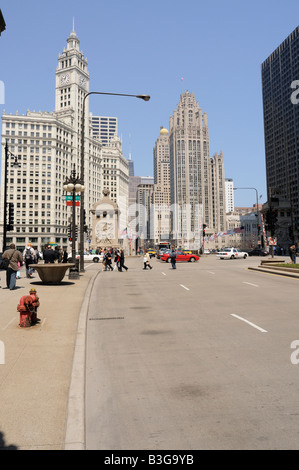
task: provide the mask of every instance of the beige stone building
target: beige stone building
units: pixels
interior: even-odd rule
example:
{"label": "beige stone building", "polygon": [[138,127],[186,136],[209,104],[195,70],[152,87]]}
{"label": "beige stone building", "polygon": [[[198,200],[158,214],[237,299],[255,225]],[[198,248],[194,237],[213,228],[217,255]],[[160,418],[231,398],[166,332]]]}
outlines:
{"label": "beige stone building", "polygon": [[[65,194],[63,190],[64,182],[74,168],[79,177],[82,169],[81,165],[83,106],[85,104],[84,141],[84,207],[86,214],[86,224],[91,228],[91,209],[96,201],[101,199],[103,189],[108,188],[112,199],[120,207],[119,229],[125,228],[127,224],[128,184],[128,164],[122,153],[120,140],[115,136],[109,140],[109,144],[103,148],[101,141],[93,136],[91,117],[89,113],[89,97],[84,100],[85,95],[89,92],[89,73],[87,67],[87,60],[80,48],[79,40],[74,29],[67,39],[66,47],[58,57],[58,64],[56,69],[55,108],[53,112],[29,111],[25,114],[9,114],[4,111],[2,117],[2,153],[1,186],[0,242],[2,247],[3,229],[5,156],[4,149],[7,142],[9,153],[7,172],[7,203],[14,203],[14,230],[7,232],[7,244],[14,242],[20,251],[30,242],[39,249],[46,244],[50,243],[59,245],[69,249],[68,226],[71,216],[71,211],[64,200]],[[19,168],[12,168],[11,164],[16,157]],[[76,223],[79,224],[79,214],[80,208],[76,208]]]}

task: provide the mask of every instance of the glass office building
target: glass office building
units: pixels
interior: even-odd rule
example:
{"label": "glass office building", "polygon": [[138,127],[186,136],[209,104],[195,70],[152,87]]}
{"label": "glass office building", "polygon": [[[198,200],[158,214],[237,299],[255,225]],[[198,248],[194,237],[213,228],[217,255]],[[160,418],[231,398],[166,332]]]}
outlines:
{"label": "glass office building", "polygon": [[289,200],[295,236],[298,240],[299,216],[299,119],[299,27],[297,27],[261,65],[263,101],[266,169],[268,204],[275,197],[277,202],[281,198]]}

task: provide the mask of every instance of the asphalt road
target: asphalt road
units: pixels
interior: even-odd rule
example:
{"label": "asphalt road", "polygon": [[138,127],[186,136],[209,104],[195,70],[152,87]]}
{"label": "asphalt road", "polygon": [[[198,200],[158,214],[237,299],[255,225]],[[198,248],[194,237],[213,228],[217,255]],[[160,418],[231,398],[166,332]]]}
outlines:
{"label": "asphalt road", "polygon": [[87,331],[86,376],[86,448],[108,450],[161,450],[242,449],[299,449],[299,364],[292,363],[291,358],[297,351],[291,348],[291,342],[299,339],[298,280],[274,275],[247,270],[248,265],[258,265],[261,260],[255,257],[244,260],[220,260],[212,254],[195,263],[180,263],[174,271],[169,265],[153,259],[154,270],[142,271],[142,259],[127,259],[128,272],[103,272],[96,278],[90,302]]}

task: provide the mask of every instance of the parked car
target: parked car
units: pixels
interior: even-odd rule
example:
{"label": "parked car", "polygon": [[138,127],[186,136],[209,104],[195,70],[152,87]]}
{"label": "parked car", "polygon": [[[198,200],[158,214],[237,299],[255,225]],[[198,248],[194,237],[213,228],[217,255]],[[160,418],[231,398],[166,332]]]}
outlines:
{"label": "parked car", "polygon": [[246,259],[248,257],[248,253],[246,252],[240,251],[239,249],[232,247],[226,247],[217,253],[217,257],[218,257],[221,259],[233,259],[242,258]]}
{"label": "parked car", "polygon": [[259,249],[254,249],[250,251],[248,251],[248,255],[251,256],[265,256],[269,255],[269,252],[265,250]]}
{"label": "parked car", "polygon": [[[190,262],[194,262],[199,260],[199,256],[198,256],[194,254],[190,254],[185,253],[182,251],[176,251],[176,261],[178,262],[185,261]],[[168,253],[164,253],[161,257],[161,261],[170,262],[171,262],[171,260],[170,256],[171,250],[167,250],[169,251]]]}
{"label": "parked car", "polygon": [[186,254],[192,254],[192,251],[191,250],[187,250],[183,249],[182,252]]}
{"label": "parked car", "polygon": [[[91,261],[95,263],[102,262],[103,258],[103,254],[99,254],[84,252],[84,262],[87,261],[85,262]],[[80,258],[80,254],[78,253],[76,253],[76,259],[78,259]],[[69,260],[71,259],[72,255],[71,253],[70,256],[68,259]]]}

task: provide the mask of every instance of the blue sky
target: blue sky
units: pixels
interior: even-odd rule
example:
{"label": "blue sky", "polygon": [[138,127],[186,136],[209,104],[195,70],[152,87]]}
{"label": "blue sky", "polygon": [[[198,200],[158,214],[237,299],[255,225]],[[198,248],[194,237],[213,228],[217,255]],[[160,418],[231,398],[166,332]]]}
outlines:
{"label": "blue sky", "polygon": [[[259,1],[215,0],[211,2],[200,0],[165,0],[161,2],[154,0],[116,0],[112,2],[93,0],[50,0],[6,0],[0,4],[7,28],[0,37],[1,64],[0,79],[5,84],[5,104],[0,104],[0,112],[25,114],[27,109],[53,112],[55,104],[55,74],[58,56],[64,48],[75,17],[75,30],[80,41],[80,48],[87,58],[90,77],[90,91],[151,95],[151,100],[146,103],[138,99],[95,95],[90,97],[90,111],[96,115],[118,116],[119,122],[119,134],[122,140],[124,154],[128,158],[130,150],[135,164],[135,175],[153,175],[153,148],[161,126],[169,128],[169,119],[177,105],[181,93],[187,90],[193,92],[202,110],[207,113],[210,138],[210,155],[224,151],[225,177],[233,179],[236,187],[256,187],[262,202],[266,202],[266,186],[261,74],[261,64],[299,24],[299,0],[265,0]],[[256,202],[256,192],[251,190],[235,191],[235,206],[250,206]]]}

